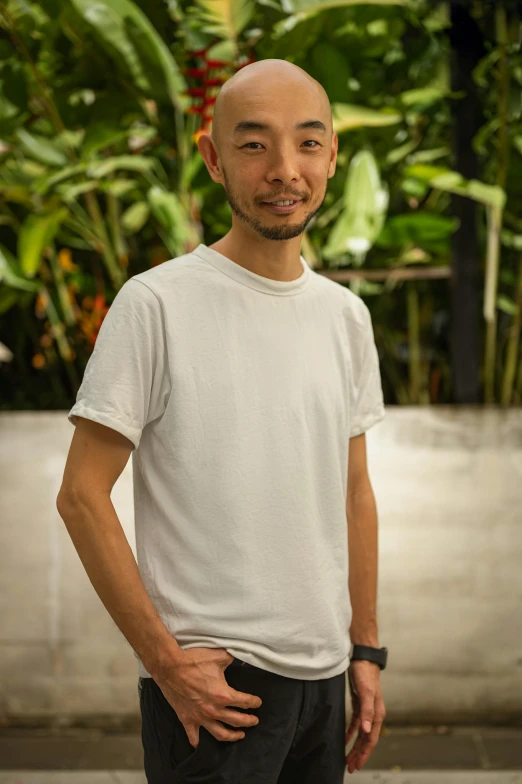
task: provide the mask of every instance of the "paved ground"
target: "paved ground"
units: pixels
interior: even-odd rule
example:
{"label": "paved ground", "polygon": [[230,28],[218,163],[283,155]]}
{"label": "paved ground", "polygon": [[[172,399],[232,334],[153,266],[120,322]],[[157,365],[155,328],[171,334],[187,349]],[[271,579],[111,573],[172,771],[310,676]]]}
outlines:
{"label": "paved ground", "polygon": [[[362,771],[346,775],[345,783],[378,784],[522,784],[522,728],[440,727],[386,727],[383,731],[378,745]],[[0,728],[0,784],[147,784],[142,770],[143,762],[141,740],[138,732],[128,733],[106,730],[55,729],[51,730]]]}
{"label": "paved ground", "polygon": [[[346,775],[345,784],[414,784],[522,784],[522,771],[487,772],[479,771],[457,772],[424,771],[404,773],[398,772],[361,772],[351,775]],[[44,772],[22,771],[0,772],[0,784],[147,784],[144,776],[141,772],[118,771],[77,772],[49,771]]]}

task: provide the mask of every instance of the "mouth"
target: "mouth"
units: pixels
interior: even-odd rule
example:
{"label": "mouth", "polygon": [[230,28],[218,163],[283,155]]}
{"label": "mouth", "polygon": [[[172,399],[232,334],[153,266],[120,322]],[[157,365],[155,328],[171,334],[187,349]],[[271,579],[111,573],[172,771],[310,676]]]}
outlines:
{"label": "mouth", "polygon": [[275,203],[266,202],[262,202],[262,205],[267,208],[272,212],[276,214],[288,214],[294,212],[300,205],[302,200],[294,200],[291,204],[279,205]]}

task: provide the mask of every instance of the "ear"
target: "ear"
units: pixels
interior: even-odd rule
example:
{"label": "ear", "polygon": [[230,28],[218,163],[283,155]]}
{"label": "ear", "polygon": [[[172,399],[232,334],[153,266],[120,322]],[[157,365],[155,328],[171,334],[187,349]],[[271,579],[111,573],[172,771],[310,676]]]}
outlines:
{"label": "ear", "polygon": [[219,164],[219,155],[211,133],[204,133],[199,136],[197,142],[198,148],[212,179],[216,182],[223,183],[223,176],[222,176]]}
{"label": "ear", "polygon": [[335,173],[338,148],[338,136],[336,132],[333,132],[332,139],[331,155],[328,173],[328,178],[332,178]]}

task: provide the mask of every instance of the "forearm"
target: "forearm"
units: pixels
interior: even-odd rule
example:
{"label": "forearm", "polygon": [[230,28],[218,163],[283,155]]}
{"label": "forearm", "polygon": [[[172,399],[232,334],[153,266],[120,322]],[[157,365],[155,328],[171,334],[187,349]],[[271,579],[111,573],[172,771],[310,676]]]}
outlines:
{"label": "forearm", "polygon": [[158,614],[146,590],[135,559],[109,495],[100,494],[88,499],[57,499],[57,507],[89,578],[100,599],[118,627],[151,675],[159,674],[174,662],[181,650]]}
{"label": "forearm", "polygon": [[349,559],[349,591],[352,609],[352,622],[350,628],[350,640],[355,644],[379,647],[376,609],[377,599],[378,567],[378,521],[375,497],[369,486],[366,491],[353,498],[349,498],[347,504],[348,543]]}

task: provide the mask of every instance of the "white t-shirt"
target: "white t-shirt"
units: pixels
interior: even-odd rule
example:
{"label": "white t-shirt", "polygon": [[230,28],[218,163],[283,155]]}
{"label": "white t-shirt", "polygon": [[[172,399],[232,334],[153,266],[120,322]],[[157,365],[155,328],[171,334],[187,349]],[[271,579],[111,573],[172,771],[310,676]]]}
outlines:
{"label": "white t-shirt", "polygon": [[[74,425],[78,414],[123,433],[136,447],[132,454],[137,561],[146,590],[167,628],[181,647],[220,647],[254,666],[288,677],[308,680],[332,677],[348,669],[352,612],[348,587],[348,552],[346,502],[349,438],[362,433],[385,417],[378,359],[369,310],[363,300],[348,289],[313,271],[301,255],[302,275],[291,281],[277,281],[255,274],[202,243],[194,251],[133,276],[120,289],[103,322],[69,418]],[[135,652],[141,677],[151,677]]]}

